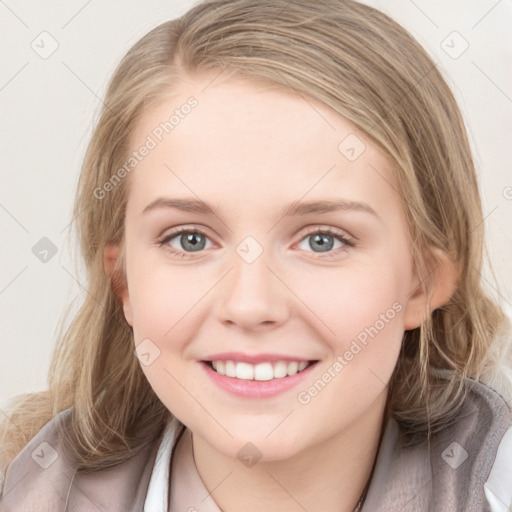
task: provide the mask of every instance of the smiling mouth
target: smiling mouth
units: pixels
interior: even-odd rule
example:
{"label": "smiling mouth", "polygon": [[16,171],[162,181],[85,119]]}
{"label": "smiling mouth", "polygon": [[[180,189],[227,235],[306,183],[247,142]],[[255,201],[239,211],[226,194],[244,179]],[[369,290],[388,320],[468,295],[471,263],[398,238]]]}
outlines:
{"label": "smiling mouth", "polygon": [[214,360],[212,361],[202,361],[211,369],[220,375],[245,380],[268,381],[292,376],[302,372],[307,368],[317,363],[317,360],[311,361],[285,361],[265,362],[259,363],[254,365],[246,362],[237,362],[230,360]]}

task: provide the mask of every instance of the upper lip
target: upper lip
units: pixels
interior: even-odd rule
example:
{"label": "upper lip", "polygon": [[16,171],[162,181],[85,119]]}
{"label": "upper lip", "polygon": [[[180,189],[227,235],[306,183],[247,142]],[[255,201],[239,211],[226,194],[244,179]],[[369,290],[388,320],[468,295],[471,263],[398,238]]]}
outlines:
{"label": "upper lip", "polygon": [[219,361],[217,360],[225,361],[230,360],[236,362],[243,362],[251,364],[256,364],[264,362],[269,362],[286,361],[291,362],[295,361],[300,362],[304,361],[307,362],[315,360],[301,357],[279,354],[261,353],[263,354],[247,354],[239,352],[224,352],[207,356],[202,361]]}

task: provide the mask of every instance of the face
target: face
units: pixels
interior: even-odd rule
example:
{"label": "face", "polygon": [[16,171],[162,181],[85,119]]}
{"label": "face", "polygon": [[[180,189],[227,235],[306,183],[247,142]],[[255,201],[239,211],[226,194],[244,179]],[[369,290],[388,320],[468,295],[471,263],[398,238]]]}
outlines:
{"label": "face", "polygon": [[[318,101],[254,82],[205,76],[187,79],[165,101],[145,113],[132,137],[132,150],[145,154],[130,173],[125,226],[127,288],[123,298],[125,317],[132,327],[142,369],[154,390],[168,409],[211,447],[233,458],[245,443],[251,441],[268,460],[289,458],[357,425],[385,401],[388,382],[397,361],[404,329],[412,327],[411,292],[415,286],[407,228],[400,198],[393,186],[393,163],[375,143],[339,115]],[[164,124],[177,109],[172,129]],[[149,151],[138,151],[145,144]]]}

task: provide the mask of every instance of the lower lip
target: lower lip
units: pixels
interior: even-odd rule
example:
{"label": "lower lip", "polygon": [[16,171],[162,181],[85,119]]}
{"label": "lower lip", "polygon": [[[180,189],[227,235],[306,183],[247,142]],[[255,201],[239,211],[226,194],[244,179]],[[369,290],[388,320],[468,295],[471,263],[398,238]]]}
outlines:
{"label": "lower lip", "polygon": [[208,363],[200,362],[204,370],[216,385],[234,395],[249,398],[266,398],[275,396],[288,390],[302,382],[316,365],[316,362],[311,364],[302,371],[294,375],[265,381],[249,380],[240,379],[219,374],[210,367]]}

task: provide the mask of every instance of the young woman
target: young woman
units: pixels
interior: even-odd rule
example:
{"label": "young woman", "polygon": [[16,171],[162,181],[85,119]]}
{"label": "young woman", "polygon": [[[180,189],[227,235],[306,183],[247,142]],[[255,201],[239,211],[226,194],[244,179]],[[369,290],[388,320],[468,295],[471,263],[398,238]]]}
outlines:
{"label": "young woman", "polygon": [[55,351],[48,391],[19,398],[2,424],[2,467],[5,474],[0,511],[112,510],[248,512],[259,511],[499,511],[512,504],[512,442],[507,317],[481,288],[483,222],[475,171],[461,115],[450,90],[426,52],[400,25],[373,8],[348,0],[294,1],[215,0],[197,5],[180,18],[160,25],[132,47],[114,74],[83,165],[75,211],[83,256],[89,272],[88,297]]}

